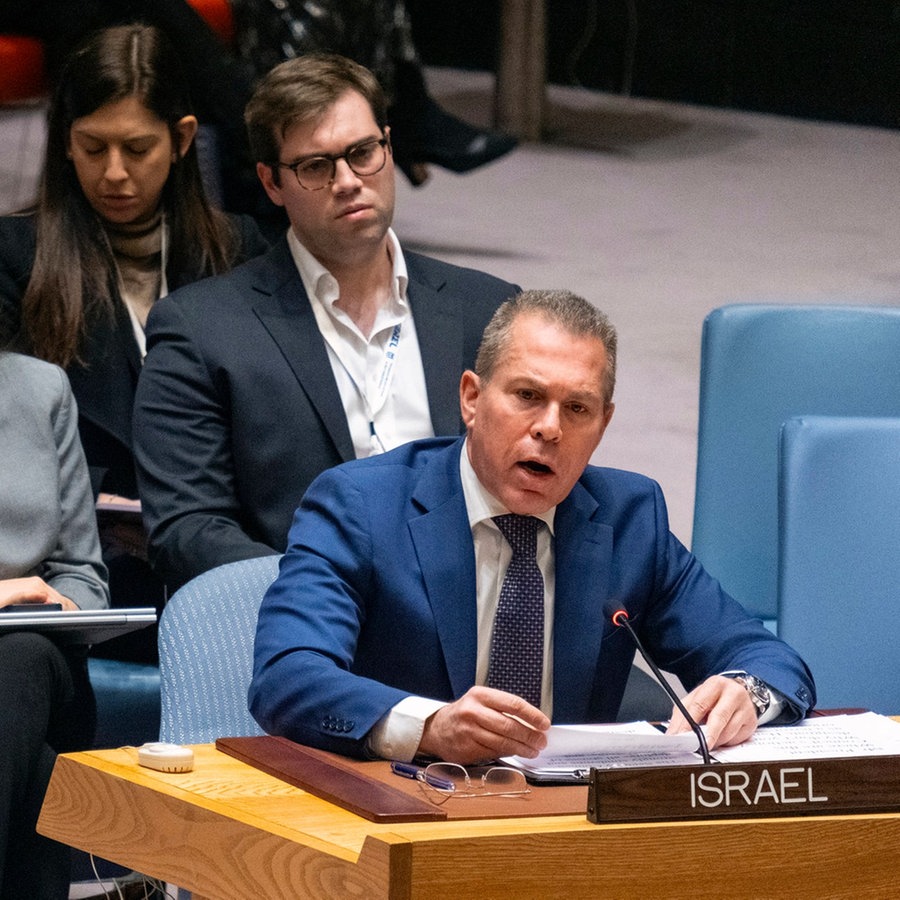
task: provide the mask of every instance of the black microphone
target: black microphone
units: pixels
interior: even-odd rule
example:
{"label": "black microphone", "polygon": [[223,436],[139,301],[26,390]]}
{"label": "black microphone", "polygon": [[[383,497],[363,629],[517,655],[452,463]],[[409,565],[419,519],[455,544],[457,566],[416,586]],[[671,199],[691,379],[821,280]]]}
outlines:
{"label": "black microphone", "polygon": [[701,755],[706,766],[712,764],[705,736],[701,728],[688,712],[680,699],[658,667],[645,650],[639,638],[630,623],[627,610],[609,600],[604,606],[604,610],[615,626],[624,628],[629,634],[637,649],[650,668],[660,684],[688,723],[698,740]]}

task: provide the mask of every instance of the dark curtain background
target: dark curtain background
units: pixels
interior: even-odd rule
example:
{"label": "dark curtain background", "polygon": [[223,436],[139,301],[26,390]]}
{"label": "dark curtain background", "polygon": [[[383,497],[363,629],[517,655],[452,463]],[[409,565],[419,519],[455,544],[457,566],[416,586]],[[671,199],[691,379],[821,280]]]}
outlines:
{"label": "dark curtain background", "polygon": [[[548,75],[552,82],[619,92],[629,81],[627,60],[631,58],[630,83],[634,95],[822,119],[900,128],[900,0],[611,0],[548,0]],[[407,0],[417,44],[426,64],[490,70],[494,68],[500,5],[499,0],[455,0],[446,4],[428,0]],[[629,54],[630,14],[638,22],[633,54]]]}

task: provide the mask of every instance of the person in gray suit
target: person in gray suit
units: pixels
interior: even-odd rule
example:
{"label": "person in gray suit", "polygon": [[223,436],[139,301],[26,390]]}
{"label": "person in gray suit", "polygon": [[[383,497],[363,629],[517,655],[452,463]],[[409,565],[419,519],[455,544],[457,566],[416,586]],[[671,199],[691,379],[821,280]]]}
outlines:
{"label": "person in gray suit", "polygon": [[323,470],[347,460],[384,451],[412,439],[462,432],[456,389],[460,374],[473,363],[482,331],[496,308],[519,289],[500,279],[403,250],[393,230],[395,175],[383,91],[370,71],[342,56],[312,54],[280,64],[260,83],[245,113],[260,181],[272,202],[285,209],[291,226],[269,253],[218,277],[182,288],[155,304],[147,323],[148,355],[138,384],[134,420],[136,460],[151,563],[172,588],[219,564],[284,551],[292,516],[306,487]]}
{"label": "person in gray suit", "polygon": [[[78,435],[76,405],[64,371],[54,365],[18,354],[0,351],[0,425],[4,464],[0,477],[0,615],[15,616],[1,610],[19,604],[58,604],[65,609],[98,609],[109,605],[105,566],[102,562],[88,470]],[[68,896],[69,848],[38,835],[34,828],[57,752],[88,748],[93,735],[93,700],[87,675],[84,649],[60,648],[43,635],[21,631],[0,632],[0,848],[0,898],[64,898]]]}

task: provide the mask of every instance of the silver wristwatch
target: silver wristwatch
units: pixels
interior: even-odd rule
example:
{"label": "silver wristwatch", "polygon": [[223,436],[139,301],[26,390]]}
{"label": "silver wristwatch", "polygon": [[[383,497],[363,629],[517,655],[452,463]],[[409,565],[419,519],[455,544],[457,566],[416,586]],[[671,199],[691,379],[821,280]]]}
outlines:
{"label": "silver wristwatch", "polygon": [[758,718],[762,716],[768,709],[771,703],[771,693],[766,683],[754,676],[746,673],[739,673],[726,676],[732,678],[743,686],[747,691],[752,702],[756,709]]}

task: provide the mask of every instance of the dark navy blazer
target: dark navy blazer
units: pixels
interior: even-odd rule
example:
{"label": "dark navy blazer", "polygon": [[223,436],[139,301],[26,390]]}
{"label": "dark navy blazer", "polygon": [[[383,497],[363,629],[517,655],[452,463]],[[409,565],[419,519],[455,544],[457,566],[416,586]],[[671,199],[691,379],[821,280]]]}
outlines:
{"label": "dark navy blazer", "polygon": [[[135,441],[140,493],[149,534],[151,561],[173,587],[220,564],[284,551],[292,516],[306,488],[322,470],[354,458],[353,443],[324,342],[285,237],[266,254],[222,276],[178,290],[154,306],[147,323],[148,354],[138,387],[135,411]],[[462,429],[459,407],[459,379],[464,370],[473,366],[482,332],[498,305],[518,291],[516,286],[484,273],[406,252],[409,302],[415,319],[434,434],[458,435]]]}

